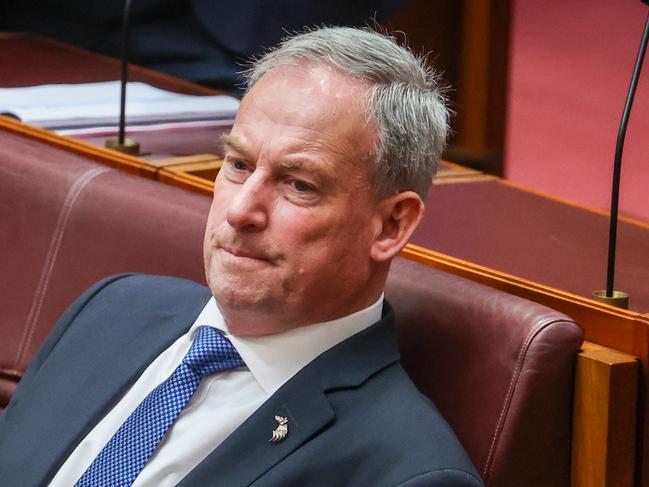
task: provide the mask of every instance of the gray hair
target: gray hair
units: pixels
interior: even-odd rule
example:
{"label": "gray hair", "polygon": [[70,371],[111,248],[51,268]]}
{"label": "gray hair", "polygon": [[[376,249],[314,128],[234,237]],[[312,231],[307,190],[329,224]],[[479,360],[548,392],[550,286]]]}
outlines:
{"label": "gray hair", "polygon": [[245,73],[248,90],[265,74],[273,68],[285,66],[303,66],[307,64],[324,64],[352,77],[369,81],[371,85],[364,103],[368,119],[377,122],[379,133],[374,155],[376,163],[372,177],[375,190],[381,198],[407,190],[414,190],[425,200],[446,142],[449,114],[443,89],[439,86],[436,73],[409,50],[398,45],[394,38],[370,30],[345,27],[327,27],[309,31],[284,39],[278,46],[253,62]]}

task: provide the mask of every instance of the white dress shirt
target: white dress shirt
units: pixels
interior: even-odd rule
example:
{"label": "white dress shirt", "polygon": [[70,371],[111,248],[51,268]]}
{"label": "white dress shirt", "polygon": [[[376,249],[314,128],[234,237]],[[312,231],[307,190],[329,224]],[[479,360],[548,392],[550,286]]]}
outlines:
{"label": "white dress shirt", "polygon": [[238,337],[230,334],[214,298],[210,299],[187,333],[179,338],[153,361],[122,398],[78,445],[53,478],[50,487],[70,487],[78,480],[120,426],[151,391],[172,374],[190,348],[198,326],[212,326],[225,332],[245,362],[247,366],[206,377],[201,382],[194,395],[168,431],[133,484],[138,487],[150,486],[163,487],[176,485],[286,382],[321,353],[380,320],[383,300],[383,294],[379,300],[367,308],[337,320],[295,328],[279,334],[259,337]]}

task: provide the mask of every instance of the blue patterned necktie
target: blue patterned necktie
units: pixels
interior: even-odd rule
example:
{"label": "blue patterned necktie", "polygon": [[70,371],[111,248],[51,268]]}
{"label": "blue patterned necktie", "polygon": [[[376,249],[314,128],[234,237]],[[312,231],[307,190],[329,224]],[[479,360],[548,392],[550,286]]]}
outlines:
{"label": "blue patterned necktie", "polygon": [[192,397],[202,378],[208,375],[245,365],[238,353],[229,340],[212,327],[200,326],[192,346],[171,376],[155,388],[138,406],[117,431],[74,486],[130,486],[134,481],[169,428]]}

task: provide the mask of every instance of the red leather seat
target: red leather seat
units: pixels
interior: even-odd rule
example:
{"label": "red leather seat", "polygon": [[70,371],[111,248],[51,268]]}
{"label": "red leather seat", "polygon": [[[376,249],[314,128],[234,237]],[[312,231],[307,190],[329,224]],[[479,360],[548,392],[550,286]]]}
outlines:
{"label": "red leather seat", "polygon": [[532,302],[405,259],[398,259],[392,264],[385,295],[395,308],[403,364],[419,388],[432,399],[457,434],[488,487],[561,487],[570,485],[571,421],[574,363],[583,339],[581,329],[567,316]]}
{"label": "red leather seat", "polygon": [[210,203],[208,197],[104,166],[69,152],[0,130],[0,240],[2,247],[0,254],[0,310],[0,408],[6,405],[28,363],[63,311],[88,286],[105,276],[121,272],[142,272],[174,275],[204,282],[202,258],[202,237]]}

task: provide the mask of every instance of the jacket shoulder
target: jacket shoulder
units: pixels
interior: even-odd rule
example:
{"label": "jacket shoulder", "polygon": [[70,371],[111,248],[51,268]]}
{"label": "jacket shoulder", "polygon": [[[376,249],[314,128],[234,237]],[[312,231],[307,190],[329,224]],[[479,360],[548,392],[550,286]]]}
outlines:
{"label": "jacket shoulder", "polygon": [[[403,485],[408,487],[429,486],[478,487],[483,485],[477,472],[456,436],[432,402],[419,392],[399,363],[395,362],[387,366],[357,386],[332,390],[326,394],[336,419],[304,448],[297,451],[260,481],[259,485],[354,485],[392,486]],[[309,465],[308,471],[300,468],[302,464]]]}
{"label": "jacket shoulder", "polygon": [[[367,423],[375,426],[365,433],[364,443],[373,443],[373,461],[379,460],[378,465],[392,465],[384,473],[386,479],[392,477],[393,485],[397,485],[414,473],[428,472],[428,475],[441,479],[445,477],[456,478],[462,477],[479,485],[479,477],[467,454],[449,425],[430,399],[419,391],[399,363],[394,363],[375,375],[354,395],[351,391],[345,405],[341,405],[341,411],[352,407],[350,402],[355,401],[364,405],[351,413],[349,429],[353,431],[352,422],[357,422],[360,417]],[[424,476],[418,480],[412,479],[413,485],[436,485],[438,484],[417,483],[428,477]]]}
{"label": "jacket shoulder", "polygon": [[[189,296],[210,296],[210,291],[206,286],[189,280],[176,277],[132,273],[134,274],[119,274],[107,277],[94,285],[81,296],[89,295],[93,298],[114,299],[128,301],[151,299],[161,303],[177,304],[177,299]],[[168,300],[171,296],[177,298],[171,303]]]}

